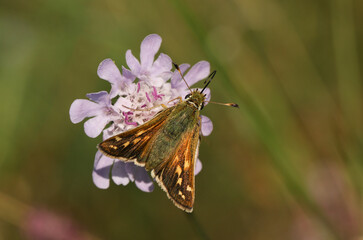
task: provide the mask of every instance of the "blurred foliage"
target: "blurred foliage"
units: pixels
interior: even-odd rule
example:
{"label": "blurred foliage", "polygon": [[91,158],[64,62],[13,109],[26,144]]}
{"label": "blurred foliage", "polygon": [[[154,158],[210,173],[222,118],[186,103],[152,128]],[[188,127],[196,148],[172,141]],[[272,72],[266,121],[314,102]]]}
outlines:
{"label": "blurred foliage", "polygon": [[[358,0],[304,1],[261,0],[193,1],[170,0],[140,1],[125,0],[85,1],[56,0],[10,1],[1,1],[0,16],[0,79],[1,83],[0,180],[0,239],[26,239],[26,213],[48,208],[50,218],[71,219],[85,234],[85,239],[199,239],[205,234],[214,239],[362,239],[363,141],[363,92],[362,83],[363,29],[359,27],[363,20],[363,2]],[[211,86],[214,101],[239,103],[240,110],[209,105],[203,112],[214,121],[214,130],[211,136],[203,139],[200,154],[204,169],[196,179],[196,202],[193,217],[188,217],[171,203],[159,187],[151,194],[140,192],[132,183],[125,187],[113,185],[107,190],[96,189],[91,177],[96,144],[102,139],[91,139],[84,135],[82,124],[74,125],[69,120],[69,106],[75,98],[84,98],[86,93],[109,89],[109,84],[96,76],[96,68],[104,58],[113,58],[118,66],[125,65],[124,54],[128,48],[137,54],[141,40],[150,33],[157,33],[163,37],[162,52],[166,53],[177,63],[187,62],[193,64],[202,59],[209,61],[218,74]],[[68,220],[54,220],[60,229]]]}

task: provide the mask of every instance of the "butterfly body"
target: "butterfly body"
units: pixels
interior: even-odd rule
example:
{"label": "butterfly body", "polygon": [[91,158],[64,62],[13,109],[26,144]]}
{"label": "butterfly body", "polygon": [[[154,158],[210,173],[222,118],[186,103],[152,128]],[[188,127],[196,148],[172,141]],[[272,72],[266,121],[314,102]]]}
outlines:
{"label": "butterfly body", "polygon": [[199,111],[196,111],[190,107],[188,107],[186,103],[182,102],[175,107],[166,120],[164,124],[160,130],[160,134],[156,135],[153,144],[153,148],[150,149],[149,160],[145,166],[146,170],[151,170],[158,166],[160,162],[164,160],[165,156],[172,154],[185,137],[188,137],[188,133],[199,123]]}
{"label": "butterfly body", "polygon": [[152,176],[176,206],[188,212],[193,210],[195,190],[194,185],[194,171],[196,159],[198,154],[199,140],[199,135],[201,127],[201,123],[199,113],[203,107],[205,99],[205,95],[196,90],[186,96],[186,100],[180,102],[174,106],[165,109],[160,112],[153,118],[147,122],[131,130],[121,133],[106,140],[98,145],[99,150],[108,157],[119,159],[126,162],[133,162],[139,166],[145,167],[146,170],[151,171]]}

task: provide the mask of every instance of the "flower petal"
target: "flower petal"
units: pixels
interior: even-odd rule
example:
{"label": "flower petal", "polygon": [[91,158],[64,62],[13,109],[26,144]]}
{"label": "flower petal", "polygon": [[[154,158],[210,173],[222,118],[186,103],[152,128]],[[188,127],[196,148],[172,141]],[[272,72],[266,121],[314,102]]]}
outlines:
{"label": "flower petal", "polygon": [[82,99],[76,99],[72,104],[69,111],[70,117],[72,123],[77,123],[81,122],[84,118],[88,117],[92,117],[95,116],[102,111],[102,107],[95,103],[88,100]]}
{"label": "flower petal", "polygon": [[[153,64],[151,70],[152,75],[158,75],[161,73],[166,72],[170,72],[170,71],[172,67],[172,61],[170,57],[168,55],[161,53],[154,63]],[[170,77],[164,80],[167,80],[171,77],[169,76]]]}
{"label": "flower petal", "polygon": [[126,170],[131,181],[135,181],[136,186],[141,190],[145,192],[149,192],[153,191],[153,183],[145,169],[142,167],[134,165],[136,164],[130,163],[126,163]]}
{"label": "flower petal", "polygon": [[110,120],[109,118],[103,115],[99,115],[99,116],[94,117],[86,121],[84,125],[84,128],[86,135],[92,138],[94,138],[98,136],[102,131],[106,125]]}
{"label": "flower petal", "polygon": [[139,75],[141,66],[139,62],[132,53],[131,50],[127,50],[126,55],[126,60],[127,64],[131,70],[131,71],[135,76]]}
{"label": "flower petal", "polygon": [[165,82],[164,78],[163,78],[159,76],[155,76],[151,78],[148,76],[143,75],[138,78],[142,81],[145,81],[149,85],[157,87],[161,87]]}
{"label": "flower petal", "polygon": [[130,180],[126,171],[125,163],[117,159],[116,159],[113,165],[112,172],[112,178],[114,182],[118,185],[122,184],[124,186],[128,184]]}
{"label": "flower petal", "polygon": [[91,100],[97,103],[101,103],[105,105],[110,105],[111,103],[109,94],[105,91],[99,91],[101,92],[91,93],[87,94],[86,96]]}
{"label": "flower petal", "polygon": [[137,187],[141,190],[145,192],[152,192],[154,189],[154,185],[151,179],[145,169],[141,167],[138,167],[137,170],[138,171],[134,174],[135,178],[135,183]]}
{"label": "flower petal", "polygon": [[142,69],[146,70],[150,68],[152,66],[154,59],[155,54],[157,53],[161,45],[162,40],[160,36],[156,34],[151,34],[147,36],[146,36],[142,42],[141,44],[140,51],[140,58]]}
{"label": "flower petal", "polygon": [[131,162],[127,162],[126,164],[125,162],[125,168],[129,178],[132,182],[135,180],[134,175],[134,169],[136,166],[135,164]]}
{"label": "flower petal", "polygon": [[211,120],[207,117],[203,115],[201,115],[201,123],[202,121],[201,130],[203,136],[206,136],[210,135],[213,129],[213,124]]}
{"label": "flower petal", "polygon": [[159,75],[158,73],[158,77],[162,78],[164,81],[165,82],[170,79],[173,73],[170,71],[163,71],[165,72],[161,72]]}
{"label": "flower petal", "polygon": [[124,78],[125,76],[125,82],[126,80],[127,84],[129,84],[135,80],[135,76],[133,75],[131,71],[122,66],[122,71]]}
{"label": "flower petal", "polygon": [[107,189],[109,186],[110,181],[109,179],[110,169],[113,163],[114,159],[112,159],[103,155],[102,154],[102,153],[98,151],[96,152],[94,168],[92,175],[94,184],[99,188],[103,189]]}
{"label": "flower petal", "polygon": [[207,78],[210,72],[210,66],[209,62],[205,61],[201,61],[193,65],[193,66],[188,72],[185,76],[185,78],[189,85],[190,86],[201,80]]}
{"label": "flower petal", "polygon": [[98,68],[97,73],[100,78],[108,81],[112,84],[116,84],[118,81],[122,81],[121,74],[119,70],[115,64],[113,60],[108,58],[108,59],[103,60],[99,65]]}
{"label": "flower petal", "polygon": [[199,157],[196,162],[195,167],[194,175],[197,175],[202,169],[202,164],[200,160],[199,161]]}

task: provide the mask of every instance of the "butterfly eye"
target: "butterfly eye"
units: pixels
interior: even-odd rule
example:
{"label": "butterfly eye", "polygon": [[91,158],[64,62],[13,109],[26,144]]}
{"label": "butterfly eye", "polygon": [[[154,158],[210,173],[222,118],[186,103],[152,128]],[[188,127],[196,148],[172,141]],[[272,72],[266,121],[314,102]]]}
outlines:
{"label": "butterfly eye", "polygon": [[192,95],[190,93],[186,95],[185,98],[186,99],[190,97]]}
{"label": "butterfly eye", "polygon": [[204,108],[204,101],[201,105],[200,111],[201,110]]}

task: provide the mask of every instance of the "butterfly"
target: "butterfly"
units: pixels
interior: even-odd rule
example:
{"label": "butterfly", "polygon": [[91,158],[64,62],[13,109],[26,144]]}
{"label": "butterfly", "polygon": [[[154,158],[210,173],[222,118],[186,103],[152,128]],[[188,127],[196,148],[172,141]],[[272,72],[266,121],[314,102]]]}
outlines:
{"label": "butterfly", "polygon": [[[206,101],[206,96],[203,92],[216,74],[214,70],[205,82],[205,86],[201,91],[197,90],[192,90],[186,95],[184,101],[180,96],[179,101],[176,105],[169,107],[164,106],[164,109],[158,113],[149,121],[135,128],[109,138],[98,145],[98,149],[105,155],[111,158],[119,159],[125,162],[132,162],[138,166],[144,167],[147,171],[151,171],[151,175],[172,201],[177,207],[189,213],[193,211],[195,195],[195,180],[194,171],[199,149],[201,125],[200,109],[202,110]],[[189,89],[190,88],[180,72],[178,65],[174,64],[175,68],[178,70]],[[239,106],[233,103],[226,103],[222,105],[237,107]]]}

